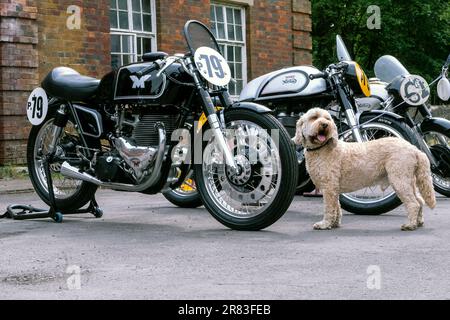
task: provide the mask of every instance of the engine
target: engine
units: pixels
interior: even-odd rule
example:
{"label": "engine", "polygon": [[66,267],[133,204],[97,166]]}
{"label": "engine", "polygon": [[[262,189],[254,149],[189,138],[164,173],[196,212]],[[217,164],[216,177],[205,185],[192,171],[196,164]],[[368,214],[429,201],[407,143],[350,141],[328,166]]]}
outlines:
{"label": "engine", "polygon": [[97,157],[95,164],[96,177],[103,181],[113,182],[134,183],[142,183],[152,171],[156,156],[159,149],[159,139],[158,126],[163,126],[166,133],[166,140],[169,140],[173,132],[177,127],[179,112],[175,110],[167,108],[164,112],[153,112],[149,111],[139,112],[135,112],[132,110],[122,110],[119,114],[111,115],[110,119],[115,123],[115,134],[111,133],[108,138],[110,143],[110,150]]}

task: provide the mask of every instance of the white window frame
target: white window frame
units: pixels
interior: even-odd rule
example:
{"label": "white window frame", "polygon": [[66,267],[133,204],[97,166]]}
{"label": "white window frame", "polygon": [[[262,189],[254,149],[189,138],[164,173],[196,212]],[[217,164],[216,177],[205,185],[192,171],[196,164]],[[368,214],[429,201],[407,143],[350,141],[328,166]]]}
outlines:
{"label": "white window frame", "polygon": [[[224,27],[225,37],[229,38],[228,37],[228,31],[227,8],[236,9],[240,10],[241,15],[242,27],[242,41],[219,38],[218,31],[217,32],[217,40],[220,45],[225,45],[225,49],[226,47],[227,45],[238,46],[242,47],[242,76],[243,88],[247,83],[248,79],[247,68],[247,56],[246,21],[246,8],[242,6],[228,4],[217,2],[211,2],[211,6],[219,7],[223,7],[224,19]],[[224,56],[228,62],[228,54],[227,50],[223,50],[226,52],[223,52]],[[232,98],[237,98],[239,95],[233,95]],[[217,23],[217,17],[215,17],[216,21]],[[234,22],[234,16],[233,19]]]}
{"label": "white window frame", "polygon": [[[157,32],[156,11],[156,7],[155,0],[150,0],[152,30],[151,32],[145,31],[140,31],[134,30],[134,26],[132,0],[127,0],[127,4],[128,8],[127,12],[128,14],[128,29],[114,28],[110,27],[110,35],[127,36],[131,36],[133,39],[132,43],[133,45],[132,54],[128,54],[132,56],[132,62],[137,62],[140,57],[137,51],[138,38],[146,38],[150,39],[151,43],[151,47],[153,51],[157,51]],[[113,54],[121,54],[121,65],[123,65],[123,55],[129,55],[123,52],[119,53],[115,52]],[[141,11],[141,24],[143,30],[143,11]],[[119,16],[117,17],[118,21],[118,26],[120,26]],[[141,10],[143,9],[141,2]],[[112,56],[113,52],[110,52]]]}

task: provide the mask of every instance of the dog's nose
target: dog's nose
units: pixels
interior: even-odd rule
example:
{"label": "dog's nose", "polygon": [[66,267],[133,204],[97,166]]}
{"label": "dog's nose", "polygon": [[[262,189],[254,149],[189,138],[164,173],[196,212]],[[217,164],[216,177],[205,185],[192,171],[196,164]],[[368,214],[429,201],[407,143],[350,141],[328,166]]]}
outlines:
{"label": "dog's nose", "polygon": [[325,129],[329,126],[328,125],[327,123],[322,123],[322,125],[321,125],[323,129]]}

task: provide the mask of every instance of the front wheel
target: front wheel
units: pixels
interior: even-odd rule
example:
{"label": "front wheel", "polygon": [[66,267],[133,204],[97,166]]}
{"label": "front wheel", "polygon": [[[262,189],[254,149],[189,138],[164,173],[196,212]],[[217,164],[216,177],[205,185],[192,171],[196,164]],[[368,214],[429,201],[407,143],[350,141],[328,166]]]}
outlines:
{"label": "front wheel", "polygon": [[432,173],[434,188],[437,192],[447,197],[450,197],[450,137],[448,136],[446,131],[440,128],[436,128],[429,131],[423,131],[423,136],[425,141],[429,147],[432,154],[437,163],[437,167],[432,169]]}
{"label": "front wheel", "polygon": [[[391,186],[384,190],[378,186],[374,186],[366,188],[350,193],[342,194],[340,200],[342,208],[352,213],[360,215],[379,215],[390,211],[401,205],[401,201],[397,196]],[[413,131],[406,123],[395,119],[383,116],[369,114],[367,115],[362,115],[360,121],[361,125],[360,130],[363,137],[368,141],[388,137],[395,137],[404,139],[418,147],[418,143]],[[351,133],[343,136],[343,139],[351,143],[352,139]]]}
{"label": "front wheel", "polygon": [[[246,110],[233,110],[225,113],[226,130],[225,137],[228,146],[232,152],[239,169],[236,173],[225,164],[223,154],[213,136],[204,144],[203,159],[203,164],[196,164],[195,170],[197,187],[207,210],[222,224],[232,229],[239,230],[258,230],[266,228],[278,220],[288,209],[293,199],[296,188],[298,165],[294,147],[287,132],[271,114],[260,114]],[[205,129],[205,135],[209,132]]]}

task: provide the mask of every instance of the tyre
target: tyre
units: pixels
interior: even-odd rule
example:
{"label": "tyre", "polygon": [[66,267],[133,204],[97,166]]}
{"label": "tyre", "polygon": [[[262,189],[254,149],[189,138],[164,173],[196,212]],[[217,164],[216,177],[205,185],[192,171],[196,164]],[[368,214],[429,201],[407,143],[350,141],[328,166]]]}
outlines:
{"label": "tyre", "polygon": [[423,131],[423,136],[425,141],[429,147],[432,154],[437,162],[437,168],[432,168],[432,173],[434,189],[439,193],[447,197],[450,197],[450,137],[446,135],[446,131],[440,128],[436,128],[431,131]]}
{"label": "tyre", "polygon": [[[227,132],[226,137],[227,145],[231,148],[237,164],[240,169],[238,173],[231,170],[224,162],[221,150],[214,141],[214,137],[205,142],[203,154],[203,163],[195,166],[196,183],[204,205],[214,218],[227,227],[237,230],[258,230],[266,228],[275,222],[287,211],[294,197],[298,175],[298,164],[294,146],[286,130],[271,114],[260,114],[247,110],[234,110],[224,112]],[[275,141],[274,128],[278,134],[278,146]],[[207,134],[207,127],[202,131]]]}
{"label": "tyre", "polygon": [[[377,186],[373,187],[362,189],[352,193],[342,194],[340,200],[342,208],[352,213],[360,215],[379,215],[390,211],[401,205],[401,201],[396,195],[394,190],[390,187],[384,190]],[[384,116],[371,114],[367,115],[362,115],[360,121],[362,125],[360,130],[363,136],[368,140],[372,140],[387,137],[397,137],[402,138],[414,145],[418,146],[417,138],[411,128],[405,123],[399,120]],[[349,134],[343,139],[347,141],[352,141],[353,137]]]}
{"label": "tyre", "polygon": [[162,193],[166,199],[173,204],[181,208],[197,208],[203,205],[200,195],[198,192],[194,179],[190,178],[183,183],[179,188]]}
{"label": "tyre", "polygon": [[[32,127],[29,137],[27,148],[27,160],[30,179],[37,194],[46,204],[51,205],[48,190],[47,180],[43,164],[43,160],[47,152],[51,139],[55,112],[49,112],[45,121],[41,125]],[[84,182],[64,177],[59,173],[62,162],[56,161],[50,164],[50,169],[52,176],[53,188],[58,211],[67,212],[74,211],[82,207],[88,203],[97,190],[97,186]],[[78,134],[72,121],[69,121],[65,127],[58,146],[56,155],[68,157],[77,158],[75,147],[77,145],[82,145]]]}

